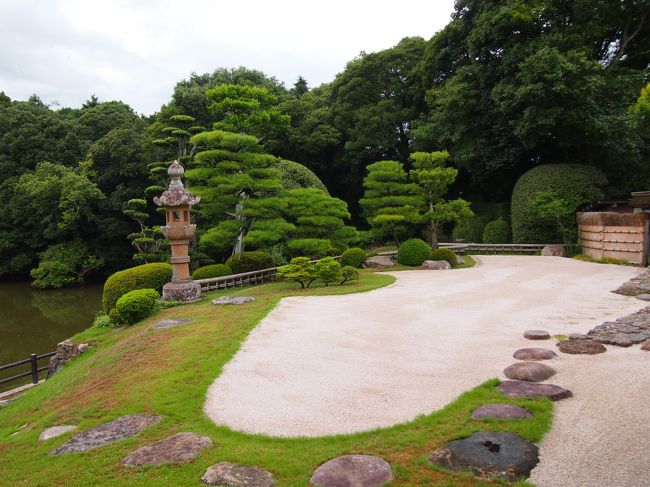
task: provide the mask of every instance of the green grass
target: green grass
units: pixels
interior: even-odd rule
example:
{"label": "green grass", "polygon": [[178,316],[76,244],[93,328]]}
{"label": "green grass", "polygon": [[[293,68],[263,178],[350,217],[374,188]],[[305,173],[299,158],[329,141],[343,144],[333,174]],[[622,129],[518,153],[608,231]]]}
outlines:
{"label": "green grass", "polygon": [[574,259],[582,261],[595,263],[606,264],[622,265],[631,266],[636,266],[637,264],[632,263],[626,260],[606,257],[599,259],[594,258],[590,256],[582,254],[577,255],[573,256]]}
{"label": "green grass", "polygon": [[[3,481],[15,486],[120,486],[201,485],[199,479],[208,466],[222,460],[258,466],[273,472],[279,486],[306,486],[312,472],[320,464],[338,455],[349,453],[377,454],[391,463],[395,476],[394,486],[443,485],[509,485],[503,482],[479,480],[468,474],[441,471],[428,464],[426,458],[430,451],[453,439],[467,436],[479,430],[512,431],[531,441],[538,442],[552,422],[552,404],[549,400],[508,399],[496,391],[497,380],[493,379],[467,392],[443,409],[401,425],[365,433],[310,439],[285,439],[239,433],[213,424],[202,412],[207,389],[238,349],[248,334],[282,297],[363,292],[391,284],[396,279],[390,275],[362,271],[361,279],[341,286],[317,287],[304,290],[294,283],[283,282],[212,293],[209,298],[219,295],[253,295],[257,301],[244,306],[212,306],[207,301],[166,309],[130,328],[89,328],[74,339],[91,343],[93,349],[72,362],[51,379],[0,411],[0,474]],[[55,424],[78,424],[81,431],[133,412],[163,415],[163,421],[132,438],[85,453],[50,457],[45,453],[66,441],[71,434],[43,442],[36,441],[41,431]],[[190,464],[137,468],[122,466],[121,459],[135,449],[181,431],[190,431],[211,437],[215,445]],[[532,419],[504,421],[469,419],[472,409],[489,402],[520,404],[536,413]],[[192,317],[193,323],[171,329],[154,331],[149,326],[162,318]]]}

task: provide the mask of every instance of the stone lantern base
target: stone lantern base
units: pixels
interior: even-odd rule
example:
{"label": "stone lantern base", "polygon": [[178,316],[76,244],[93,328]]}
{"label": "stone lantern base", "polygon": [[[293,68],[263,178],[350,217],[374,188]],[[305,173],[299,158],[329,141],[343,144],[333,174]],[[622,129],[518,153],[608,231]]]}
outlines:
{"label": "stone lantern base", "polygon": [[162,298],[165,300],[171,300],[187,302],[191,302],[200,299],[201,295],[201,287],[199,283],[194,281],[190,281],[186,282],[170,282],[164,285],[163,288]]}

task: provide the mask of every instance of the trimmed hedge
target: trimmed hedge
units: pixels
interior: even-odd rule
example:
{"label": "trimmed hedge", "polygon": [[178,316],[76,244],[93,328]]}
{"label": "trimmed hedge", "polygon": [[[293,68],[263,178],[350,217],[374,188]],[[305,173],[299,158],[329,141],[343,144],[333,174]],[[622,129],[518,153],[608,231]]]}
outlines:
{"label": "trimmed hedge", "polygon": [[154,289],[138,289],[127,293],[118,299],[115,307],[120,316],[127,325],[132,325],[148,317],[156,308],[157,301],[160,297],[159,293]]}
{"label": "trimmed hedge", "polygon": [[110,312],[114,307],[120,297],[133,290],[149,288],[158,290],[162,289],[163,285],[170,281],[172,276],[172,266],[168,263],[149,263],[119,271],[110,276],[106,281],[103,288],[102,305],[105,312]]}
{"label": "trimmed hedge", "polygon": [[530,204],[536,194],[543,191],[550,191],[555,193],[557,197],[567,201],[575,210],[584,203],[601,199],[603,195],[601,188],[606,185],[607,179],[603,172],[592,166],[576,164],[549,164],[536,167],[523,174],[516,183],[512,196],[511,214],[513,243],[552,243],[562,241],[562,236],[556,226],[539,222],[533,216]]}
{"label": "trimmed hedge", "polygon": [[430,257],[432,251],[430,246],[424,241],[420,239],[410,239],[399,245],[397,257],[398,262],[403,265],[415,266],[419,266]]}
{"label": "trimmed hedge", "polygon": [[503,244],[510,243],[510,226],[504,219],[500,218],[490,222],[485,226],[483,236],[483,242],[487,244]]}
{"label": "trimmed hedge", "polygon": [[199,279],[203,279],[226,276],[233,274],[231,268],[226,265],[222,264],[215,264],[213,265],[209,265],[197,268],[192,274],[192,279],[196,280]]}
{"label": "trimmed hedge", "polygon": [[358,247],[354,247],[348,249],[344,251],[340,258],[340,262],[342,266],[350,266],[355,268],[359,268],[365,261],[368,257],[367,252],[363,249]]}
{"label": "trimmed hedge", "polygon": [[445,248],[439,248],[432,251],[430,255],[429,260],[440,261],[446,261],[454,268],[457,264],[457,259],[455,254],[452,250]]}
{"label": "trimmed hedge", "polygon": [[234,274],[242,273],[266,269],[274,267],[274,263],[270,254],[262,251],[253,251],[249,252],[244,252],[237,256],[232,256],[226,261],[226,265],[231,269]]}

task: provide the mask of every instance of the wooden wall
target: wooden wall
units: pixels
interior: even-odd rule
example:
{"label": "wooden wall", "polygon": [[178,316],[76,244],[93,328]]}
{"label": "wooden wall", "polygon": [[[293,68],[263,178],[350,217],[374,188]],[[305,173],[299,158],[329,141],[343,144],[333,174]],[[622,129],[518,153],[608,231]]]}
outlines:
{"label": "wooden wall", "polygon": [[605,257],[624,260],[635,264],[646,265],[647,261],[646,248],[648,214],[644,213],[587,212],[578,212],[577,217],[580,242],[582,253],[597,259],[601,259]]}

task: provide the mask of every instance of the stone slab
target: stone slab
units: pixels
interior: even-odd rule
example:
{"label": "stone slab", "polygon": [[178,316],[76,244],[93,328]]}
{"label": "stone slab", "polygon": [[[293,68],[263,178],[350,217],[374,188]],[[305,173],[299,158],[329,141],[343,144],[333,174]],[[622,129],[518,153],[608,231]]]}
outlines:
{"label": "stone slab", "polygon": [[228,296],[223,296],[219,298],[212,301],[212,305],[240,305],[249,303],[255,301],[255,298],[250,296],[234,296],[236,297]]}
{"label": "stone slab", "polygon": [[544,384],[515,380],[509,380],[503,382],[498,386],[498,390],[505,395],[509,397],[527,397],[531,398],[542,397],[547,397],[554,402],[574,396],[571,391],[554,384]]}
{"label": "stone slab", "polygon": [[76,429],[78,427],[75,425],[59,425],[48,428],[42,432],[39,436],[38,440],[43,441],[60,436],[69,432]]}
{"label": "stone slab", "polygon": [[524,337],[530,340],[543,340],[550,339],[550,335],[547,331],[543,330],[528,330],[524,332]]}
{"label": "stone slab", "polygon": [[158,330],[167,329],[187,324],[193,321],[192,319],[188,318],[177,318],[175,319],[168,319],[162,320],[152,325],[151,328]]}
{"label": "stone slab", "polygon": [[435,261],[429,260],[425,260],[420,268],[423,270],[447,270],[451,269],[451,265],[447,261],[443,260]]}
{"label": "stone slab", "polygon": [[547,365],[536,362],[520,362],[511,365],[504,369],[504,375],[510,379],[524,381],[541,382],[550,378],[556,373],[555,369]]}
{"label": "stone slab", "polygon": [[520,360],[533,361],[546,360],[550,360],[558,356],[552,350],[541,348],[524,348],[518,350],[513,353],[513,358]]}
{"label": "stone slab", "polygon": [[590,355],[602,353],[606,351],[606,347],[600,343],[587,339],[570,339],[560,341],[557,345],[561,352],[569,354],[586,354]]}
{"label": "stone slab", "polygon": [[143,446],[126,456],[121,462],[126,465],[153,465],[157,466],[168,463],[186,463],[192,461],[199,456],[202,451],[213,446],[213,441],[208,437],[189,432],[181,432],[149,445]]}
{"label": "stone slab", "polygon": [[112,421],[78,434],[74,436],[61,446],[48,452],[49,455],[55,455],[67,453],[82,452],[101,447],[107,444],[122,440],[133,436],[160,421],[161,416],[137,414],[120,417]]}
{"label": "stone slab", "polygon": [[471,417],[475,419],[489,418],[494,419],[524,419],[532,417],[533,413],[522,407],[510,404],[487,404],[478,408],[473,411]]}
{"label": "stone slab", "polygon": [[201,479],[204,484],[225,487],[275,487],[275,481],[271,473],[260,468],[248,466],[239,465],[227,462],[220,462],[208,468]]}
{"label": "stone slab", "polygon": [[345,455],[330,460],[319,467],[313,474],[310,481],[315,487],[380,487],[390,482],[393,478],[392,470],[389,464],[384,460],[376,456],[364,455]]}
{"label": "stone slab", "polygon": [[429,457],[429,461],[443,468],[455,471],[470,471],[480,477],[489,479],[490,477],[497,476],[512,481],[529,477],[531,471],[539,461],[539,452],[537,446],[512,433],[483,431],[475,433],[470,437],[450,442],[444,447],[433,452]]}

